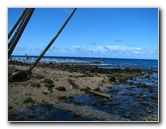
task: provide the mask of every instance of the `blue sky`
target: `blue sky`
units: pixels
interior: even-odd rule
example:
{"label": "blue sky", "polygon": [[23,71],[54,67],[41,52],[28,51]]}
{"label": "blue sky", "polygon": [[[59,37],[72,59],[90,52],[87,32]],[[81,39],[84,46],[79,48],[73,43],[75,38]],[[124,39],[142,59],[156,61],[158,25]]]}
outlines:
{"label": "blue sky", "polygon": [[[158,59],[158,8],[78,8],[73,16],[67,25],[54,43],[45,55],[56,56],[66,56],[89,57],[97,57],[120,58]],[[42,51],[55,35],[64,22],[70,14],[73,9],[71,8],[36,8],[28,24],[15,49],[12,55],[39,55]],[[25,8],[8,8],[8,32],[9,32]]]}

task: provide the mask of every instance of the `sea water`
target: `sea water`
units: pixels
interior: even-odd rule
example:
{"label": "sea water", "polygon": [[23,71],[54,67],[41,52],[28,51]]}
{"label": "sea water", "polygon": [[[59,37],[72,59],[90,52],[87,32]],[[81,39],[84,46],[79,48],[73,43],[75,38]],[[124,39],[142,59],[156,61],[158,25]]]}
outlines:
{"label": "sea water", "polygon": [[[116,58],[106,58],[88,57],[61,57],[49,56],[45,56],[38,62],[43,63],[51,63],[49,62],[56,63],[83,63],[93,65],[95,65],[102,68],[109,68],[107,69],[114,68],[119,68],[123,69],[128,68],[132,69],[133,68],[143,69],[152,70],[158,70],[158,60],[156,59],[134,59]],[[28,59],[26,59],[26,56],[12,56],[11,55],[10,60],[15,60],[23,62],[32,63],[37,59],[37,56],[30,56],[30,58]]]}

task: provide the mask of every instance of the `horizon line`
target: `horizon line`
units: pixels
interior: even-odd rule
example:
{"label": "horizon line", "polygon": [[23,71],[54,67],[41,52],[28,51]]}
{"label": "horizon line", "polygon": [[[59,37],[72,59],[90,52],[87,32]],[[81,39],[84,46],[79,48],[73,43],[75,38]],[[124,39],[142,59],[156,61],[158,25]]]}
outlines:
{"label": "horizon line", "polygon": [[[149,60],[158,60],[158,58],[137,58],[123,57],[94,57],[80,56],[56,56],[46,55],[42,56],[45,57],[66,57],[73,58],[71,57],[78,58],[105,58],[110,59],[108,58],[117,59],[136,59]],[[18,56],[25,57],[25,55],[10,55],[12,56],[16,56],[14,57]],[[40,55],[29,55],[27,56],[37,57]]]}

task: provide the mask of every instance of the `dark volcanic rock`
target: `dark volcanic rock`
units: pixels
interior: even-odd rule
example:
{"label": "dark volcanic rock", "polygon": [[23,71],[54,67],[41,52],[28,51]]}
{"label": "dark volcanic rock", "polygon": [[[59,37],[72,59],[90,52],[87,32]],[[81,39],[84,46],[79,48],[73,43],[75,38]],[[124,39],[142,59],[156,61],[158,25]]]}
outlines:
{"label": "dark volcanic rock", "polygon": [[98,87],[93,90],[96,91],[100,92],[102,90]]}
{"label": "dark volcanic rock", "polygon": [[50,79],[44,79],[46,80],[42,81],[44,83],[55,83]]}
{"label": "dark volcanic rock", "polygon": [[111,77],[109,80],[109,81],[114,82],[116,82],[116,78],[115,77]]}
{"label": "dark volcanic rock", "polygon": [[13,82],[12,81],[18,82],[25,81],[27,81],[29,78],[28,73],[24,71],[21,71],[11,77],[10,79],[9,77],[9,81]]}
{"label": "dark volcanic rock", "polygon": [[66,98],[66,96],[57,96],[58,100],[59,99],[65,100]]}
{"label": "dark volcanic rock", "polygon": [[35,82],[31,84],[31,86],[40,88],[42,86],[38,83]]}
{"label": "dark volcanic rock", "polygon": [[56,89],[60,91],[66,91],[66,88],[61,86],[56,88]]}
{"label": "dark volcanic rock", "polygon": [[147,88],[148,86],[146,84],[138,83],[135,85],[139,88]]}
{"label": "dark volcanic rock", "polygon": [[87,93],[92,89],[89,87],[85,87],[87,88],[82,88],[79,90],[84,91]]}
{"label": "dark volcanic rock", "polygon": [[43,79],[45,77],[41,75],[36,75],[36,78],[39,79]]}

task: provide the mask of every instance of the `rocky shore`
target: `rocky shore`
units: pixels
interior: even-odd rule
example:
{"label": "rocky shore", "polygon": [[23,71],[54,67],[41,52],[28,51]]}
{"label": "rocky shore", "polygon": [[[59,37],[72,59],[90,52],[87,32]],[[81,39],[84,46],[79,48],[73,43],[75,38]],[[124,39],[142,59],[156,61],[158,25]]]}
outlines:
{"label": "rocky shore", "polygon": [[[66,98],[71,98],[77,95],[92,94],[88,91],[96,91],[100,93],[106,88],[110,88],[115,84],[128,84],[127,80],[131,80],[136,77],[144,75],[148,73],[158,73],[154,70],[152,70],[128,69],[105,69],[99,68],[94,65],[83,64],[73,63],[57,63],[39,64],[33,69],[32,74],[24,77],[24,75],[18,76],[17,75],[20,71],[24,71],[28,69],[31,65],[19,62],[9,62],[8,67],[8,109],[10,115],[10,112],[19,110],[23,108],[32,108],[36,104],[52,104],[50,105],[56,104],[60,102],[65,102]],[[144,87],[147,85],[140,85],[140,86]]]}

